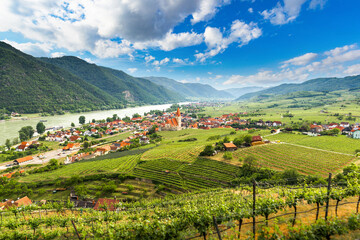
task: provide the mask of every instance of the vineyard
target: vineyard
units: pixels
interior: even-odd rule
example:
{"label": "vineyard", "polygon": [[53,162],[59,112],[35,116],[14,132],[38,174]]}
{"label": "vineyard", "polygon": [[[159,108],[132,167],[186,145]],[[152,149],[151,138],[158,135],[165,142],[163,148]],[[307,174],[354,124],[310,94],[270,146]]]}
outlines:
{"label": "vineyard", "polygon": [[278,140],[282,142],[291,143],[326,150],[349,154],[354,154],[356,149],[359,149],[359,140],[348,137],[343,135],[335,136],[322,136],[314,137],[300,134],[280,133],[280,134],[269,136],[266,138],[272,141]]}
{"label": "vineyard", "polygon": [[[0,239],[80,239],[91,238],[100,239],[184,239],[198,238],[211,239],[252,239],[255,233],[265,239],[329,239],[331,235],[340,234],[360,229],[360,215],[356,215],[359,209],[359,202],[360,186],[357,179],[350,179],[347,186],[335,185],[310,187],[306,185],[291,188],[257,183],[252,186],[245,186],[235,189],[215,189],[186,194],[133,202],[120,202],[115,205],[116,211],[111,211],[108,205],[101,206],[104,211],[95,211],[91,209],[75,209],[71,202],[60,203],[56,202],[38,206],[34,205],[19,209],[11,208],[1,214],[1,228]],[[270,232],[268,226],[275,230]]]}
{"label": "vineyard", "polygon": [[144,153],[141,158],[143,160],[149,160],[164,159],[164,158],[181,161],[186,162],[191,162],[195,160],[204,147],[204,145],[200,145],[200,146],[193,144],[193,145],[186,143],[179,143],[177,144],[165,145],[159,146],[155,148]]}
{"label": "vineyard", "polygon": [[150,179],[154,181],[183,191],[188,190],[194,190],[224,186],[229,186],[229,183],[235,178],[239,168],[235,166],[217,161],[205,159],[198,159],[191,163],[186,163],[169,159],[162,159],[160,160],[153,160],[140,163],[134,170],[133,173],[135,177]]}
{"label": "vineyard", "polygon": [[131,172],[132,170],[140,159],[140,155],[130,155],[124,157],[118,158],[114,158],[101,160],[97,160],[81,161],[64,167],[51,172],[30,175],[22,178],[21,180],[24,181],[48,180],[52,180],[54,179],[74,176],[83,175],[88,175],[93,174],[118,172],[125,173]]}
{"label": "vineyard", "polygon": [[341,154],[336,154],[322,151],[284,144],[269,144],[255,147],[241,149],[234,152],[233,155],[235,159],[241,158],[245,158],[248,156],[256,157],[258,166],[272,168],[277,170],[294,169],[298,170],[301,174],[309,174],[325,176],[328,172],[337,172],[354,160],[353,157]]}

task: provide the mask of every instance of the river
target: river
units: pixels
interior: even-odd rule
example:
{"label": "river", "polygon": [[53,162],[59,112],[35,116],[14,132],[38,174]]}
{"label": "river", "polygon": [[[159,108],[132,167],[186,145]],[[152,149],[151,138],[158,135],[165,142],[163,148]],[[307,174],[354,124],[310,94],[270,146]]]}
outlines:
{"label": "river", "polygon": [[[121,118],[127,116],[132,117],[133,114],[137,113],[141,115],[152,110],[165,110],[173,104],[164,104],[162,105],[153,105],[122,109],[118,109],[102,111],[97,111],[81,113],[68,113],[64,115],[57,115],[53,116],[41,117],[28,118],[28,120],[16,120],[0,121],[0,145],[3,145],[7,139],[13,139],[18,137],[18,132],[22,127],[27,126],[31,126],[35,128],[37,123],[41,120],[46,121],[44,123],[46,127],[62,126],[66,128],[70,127],[72,122],[77,126],[79,125],[79,116],[85,116],[87,123],[93,119],[99,120],[101,119],[105,119],[108,117],[112,117],[115,113]],[[179,103],[182,105],[187,103]]]}

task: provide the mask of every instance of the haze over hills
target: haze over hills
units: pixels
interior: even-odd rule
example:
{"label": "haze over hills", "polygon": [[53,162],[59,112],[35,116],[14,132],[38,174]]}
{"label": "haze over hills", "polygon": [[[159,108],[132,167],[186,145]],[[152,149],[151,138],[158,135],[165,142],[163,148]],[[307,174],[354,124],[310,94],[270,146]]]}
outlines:
{"label": "haze over hills", "polygon": [[94,64],[91,64],[79,58],[70,56],[58,58],[41,58],[41,60],[55,65],[66,70],[79,77],[87,82],[96,86],[111,95],[122,101],[142,103],[153,104],[162,103],[168,101],[179,101],[183,99],[183,97],[176,93],[171,91],[148,80],[131,76],[119,70],[98,66]]}
{"label": "haze over hills", "polygon": [[260,91],[246,94],[238,98],[237,100],[246,100],[257,96],[270,94],[277,95],[281,95],[291,93],[293,92],[310,91],[324,92],[325,91],[330,92],[340,90],[347,90],[356,89],[360,88],[360,75],[356,76],[350,76],[342,78],[319,78],[306,81],[302,83],[296,84],[283,84]]}
{"label": "haze over hills", "polygon": [[222,90],[218,90],[207,84],[195,83],[183,83],[164,77],[145,77],[145,79],[147,79],[172,91],[178,92],[179,93],[186,97],[199,98],[226,99],[224,98],[230,99],[235,98],[233,95],[228,92]]}
{"label": "haze over hills", "polygon": [[44,58],[38,59],[24,53],[3,42],[0,42],[0,108],[4,108],[8,111],[15,111],[23,113],[48,112],[63,110],[84,111],[105,109],[122,108],[130,103],[137,104],[152,104],[182,101],[183,97],[176,93],[172,92],[145,79],[135,78],[120,71],[95,65],[74,57],[64,57],[56,59],[50,59]]}
{"label": "haze over hills", "polygon": [[266,89],[262,87],[250,86],[252,87],[235,88],[231,88],[223,90],[231,94],[237,98],[245,94],[260,91]]}

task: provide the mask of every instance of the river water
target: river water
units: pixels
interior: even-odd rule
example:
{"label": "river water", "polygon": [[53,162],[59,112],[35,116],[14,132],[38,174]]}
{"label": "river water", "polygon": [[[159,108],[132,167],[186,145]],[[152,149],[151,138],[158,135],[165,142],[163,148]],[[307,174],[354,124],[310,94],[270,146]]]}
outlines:
{"label": "river water", "polygon": [[[0,121],[0,145],[3,145],[7,139],[11,139],[18,137],[18,132],[22,127],[27,126],[31,126],[35,128],[37,123],[41,120],[47,121],[43,123],[47,127],[63,126],[65,128],[70,127],[72,122],[77,126],[79,125],[79,116],[85,116],[87,123],[93,119],[99,120],[114,116],[112,114],[117,114],[121,118],[127,116],[132,117],[133,114],[137,113],[141,115],[152,110],[165,110],[171,106],[171,104],[164,104],[162,105],[155,105],[136,107],[132,108],[120,109],[101,111],[97,111],[81,113],[68,113],[64,115],[57,115],[53,116],[41,117],[30,118],[27,120],[18,120]],[[179,103],[182,105],[187,103]]]}

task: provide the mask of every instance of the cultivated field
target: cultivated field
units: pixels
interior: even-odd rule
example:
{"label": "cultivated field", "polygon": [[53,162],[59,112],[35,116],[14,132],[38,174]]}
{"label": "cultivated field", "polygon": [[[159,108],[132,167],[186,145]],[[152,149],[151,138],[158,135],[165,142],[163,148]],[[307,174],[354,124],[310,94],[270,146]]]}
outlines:
{"label": "cultivated field", "polygon": [[295,169],[304,174],[308,174],[325,176],[330,172],[335,173],[339,171],[354,160],[354,157],[341,154],[336,154],[323,151],[285,144],[268,144],[266,145],[256,146],[248,148],[239,149],[233,153],[234,159],[233,161],[238,161],[240,157],[243,159],[249,156],[255,157],[259,166],[263,167],[267,167],[278,170]]}

